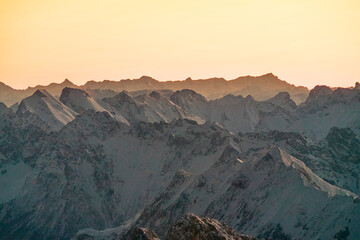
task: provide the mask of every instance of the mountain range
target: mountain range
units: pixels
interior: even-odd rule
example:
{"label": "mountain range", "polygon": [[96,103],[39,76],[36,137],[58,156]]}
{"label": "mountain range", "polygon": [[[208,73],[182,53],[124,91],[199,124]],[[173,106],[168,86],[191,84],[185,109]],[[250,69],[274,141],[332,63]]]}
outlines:
{"label": "mountain range", "polygon": [[123,91],[111,97],[105,97],[91,94],[82,89],[65,87],[59,98],[54,97],[45,89],[38,90],[32,95],[22,100],[18,106],[12,106],[13,111],[24,112],[28,111],[37,115],[53,129],[57,130],[73,120],[78,115],[90,110],[97,112],[107,112],[113,119],[128,125],[135,124],[141,121],[150,122],[170,122],[175,119],[188,119],[193,120],[200,124],[207,122],[216,122],[234,134],[274,130],[292,132],[298,132],[311,139],[317,139],[325,136],[332,127],[351,128],[356,134],[360,134],[360,104],[360,88],[340,88],[334,89],[324,86],[317,86],[310,91],[308,98],[304,103],[297,105],[291,98],[290,94],[286,92],[280,92],[268,100],[258,101],[249,95],[245,98],[241,96],[227,95],[219,99],[209,100],[193,90],[185,89],[174,92],[167,90],[154,91],[148,90],[129,92]]}
{"label": "mountain range", "polygon": [[[143,80],[91,83],[87,87],[59,86],[57,94],[46,88],[33,89],[33,93],[18,101],[18,105],[10,107],[0,102],[0,239],[179,239],[183,236],[193,239],[360,239],[360,150],[360,86],[333,89],[325,86],[316,86],[300,104],[293,100],[293,94],[280,90],[265,99],[224,93],[219,87],[218,98],[213,98],[191,89],[157,89],[141,88]],[[277,77],[265,75],[254,79],[273,79]],[[126,83],[129,89],[115,88]],[[202,81],[193,81],[195,85]]]}
{"label": "mountain range", "polygon": [[248,96],[246,95],[251,95],[258,100],[265,100],[273,96],[282,91],[289,92],[296,103],[300,103],[306,100],[309,90],[304,87],[297,87],[280,79],[271,73],[260,76],[247,76],[241,77],[231,80],[226,80],[223,78],[215,78],[195,80],[188,78],[184,81],[159,81],[147,76],[142,76],[141,78],[132,80],[129,79],[117,81],[105,80],[101,82],[89,81],[85,84],[81,86],[77,86],[67,79],[61,83],[52,83],[46,86],[39,85],[35,87],[30,87],[24,90],[17,90],[0,82],[0,101],[10,107],[14,104],[19,103],[22,99],[31,95],[39,89],[46,89],[52,96],[59,97],[63,88],[67,87],[74,88],[79,88],[98,95],[106,96],[113,96],[115,92],[127,91],[131,92],[145,90],[170,90],[175,91],[185,89],[191,89],[203,95],[210,100],[220,98],[228,94]]}

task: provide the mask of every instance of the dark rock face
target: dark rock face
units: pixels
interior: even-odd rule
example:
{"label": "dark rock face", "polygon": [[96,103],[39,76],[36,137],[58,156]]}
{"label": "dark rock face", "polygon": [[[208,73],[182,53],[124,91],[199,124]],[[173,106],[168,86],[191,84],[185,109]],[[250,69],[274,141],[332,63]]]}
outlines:
{"label": "dark rock face", "polygon": [[155,233],[150,230],[143,228],[133,227],[123,236],[122,237],[118,237],[117,240],[160,240]]}
{"label": "dark rock face", "polygon": [[348,227],[345,227],[345,229],[341,230],[334,235],[334,239],[337,240],[344,240],[348,239],[348,238],[350,234]]}
{"label": "dark rock face", "polygon": [[151,95],[149,96],[157,100],[160,100],[161,96],[159,92],[156,91],[152,91],[149,95]]}
{"label": "dark rock face", "polygon": [[344,161],[349,161],[355,163],[360,162],[360,142],[357,138],[355,133],[349,128],[339,128],[333,127],[329,132],[326,138],[330,153],[337,156]]}
{"label": "dark rock face", "polygon": [[6,106],[6,105],[1,102],[0,103],[0,116],[5,113],[10,112],[10,111]]}
{"label": "dark rock face", "polygon": [[208,218],[200,218],[193,214],[187,214],[178,220],[176,224],[170,227],[166,240],[221,240],[225,239],[230,240],[253,240],[252,236],[238,234],[238,233],[224,223]]}
{"label": "dark rock face", "polygon": [[279,225],[277,225],[277,226],[273,228],[264,234],[265,239],[269,239],[284,240],[291,240],[291,236],[287,235],[288,234],[283,233],[282,227]]}
{"label": "dark rock face", "polygon": [[272,98],[266,101],[272,103],[275,105],[283,107],[284,109],[291,110],[296,109],[296,103],[290,98],[290,94],[287,92],[279,92],[277,95]]}
{"label": "dark rock face", "polygon": [[46,95],[42,92],[45,90],[38,90],[33,94],[40,97],[46,97]]}
{"label": "dark rock face", "polygon": [[355,85],[355,89],[360,89],[360,83],[358,82],[356,82]]}

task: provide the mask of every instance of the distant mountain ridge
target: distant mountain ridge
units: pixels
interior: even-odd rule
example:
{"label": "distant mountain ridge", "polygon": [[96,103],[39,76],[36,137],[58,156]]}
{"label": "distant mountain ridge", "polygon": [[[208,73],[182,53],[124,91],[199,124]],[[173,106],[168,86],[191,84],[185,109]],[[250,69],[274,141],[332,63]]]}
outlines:
{"label": "distant mountain ridge", "polygon": [[4,103],[9,107],[15,103],[19,103],[22,99],[31,95],[37,90],[41,89],[45,89],[52,95],[59,98],[63,88],[67,87],[74,88],[79,88],[85,90],[96,90],[107,91],[111,90],[117,92],[125,91],[154,90],[170,90],[175,91],[185,89],[190,89],[195,91],[210,100],[217,99],[229,94],[246,96],[251,95],[257,100],[265,100],[270,98],[281,92],[288,92],[293,100],[298,104],[305,101],[308,95],[309,91],[306,87],[292,85],[280,79],[271,73],[259,76],[245,76],[230,80],[226,80],[223,78],[214,78],[194,80],[190,78],[185,80],[169,81],[159,81],[147,76],[142,76],[141,78],[132,80],[128,79],[117,81],[108,80],[100,81],[90,81],[80,86],[76,85],[67,79],[61,83],[52,83],[46,86],[39,85],[34,87],[30,87],[24,90],[17,90],[0,82],[0,102]]}
{"label": "distant mountain ridge", "polygon": [[309,138],[315,139],[324,138],[332,127],[352,129],[356,134],[360,134],[360,89],[354,88],[338,88],[334,90],[325,86],[317,86],[310,91],[309,96],[304,103],[297,105],[291,98],[290,94],[286,92],[280,92],[273,97],[264,101],[257,101],[250,94],[246,97],[229,94],[221,98],[213,100],[208,100],[200,94],[190,89],[185,89],[174,92],[170,90],[142,90],[131,92],[123,91],[119,93],[106,90],[87,91],[76,88],[65,87],[62,91],[61,95],[58,99],[44,89],[37,90],[34,94],[23,99],[19,105],[10,109],[15,112],[24,112],[28,111],[37,115],[55,131],[59,130],[65,125],[74,119],[76,115],[81,114],[87,111],[106,112],[114,119],[127,125],[132,125],[141,122],[170,122],[177,119],[189,119],[201,124],[208,121],[217,123],[233,133],[244,133],[276,130],[298,132]]}

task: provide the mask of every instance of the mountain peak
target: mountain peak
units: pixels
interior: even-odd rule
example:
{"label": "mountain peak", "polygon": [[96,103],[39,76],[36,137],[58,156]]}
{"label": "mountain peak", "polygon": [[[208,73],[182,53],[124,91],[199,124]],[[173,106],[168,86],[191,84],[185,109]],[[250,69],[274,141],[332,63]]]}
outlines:
{"label": "mountain peak", "polygon": [[64,88],[60,97],[60,101],[67,106],[74,110],[78,113],[81,113],[87,110],[103,111],[107,111],[102,107],[85,91],[81,89],[73,88],[65,87],[67,88]]}
{"label": "mountain peak", "polygon": [[170,100],[174,102],[175,101],[176,103],[176,99],[183,98],[193,98],[197,99],[201,101],[207,102],[207,99],[206,101],[205,97],[198,93],[193,90],[189,89],[182,89],[184,90],[179,90],[175,92],[171,95]]}
{"label": "mountain peak", "polygon": [[259,76],[261,77],[272,78],[278,79],[278,77],[272,73],[268,73],[263,75]]}
{"label": "mountain peak", "polygon": [[315,88],[311,90],[309,95],[323,96],[331,94],[333,91],[330,87],[323,85],[318,85],[314,87]]}
{"label": "mountain peak", "polygon": [[155,79],[149,76],[144,75],[140,77],[139,80],[142,81],[150,82],[157,81]]}
{"label": "mountain peak", "polygon": [[13,89],[13,88],[9,86],[2,82],[0,82],[0,87],[1,89],[0,90],[9,90]]}
{"label": "mountain peak", "polygon": [[269,102],[277,106],[279,106],[283,108],[288,110],[295,109],[296,107],[296,103],[290,98],[290,94],[287,92],[280,92],[272,98],[266,101]]}
{"label": "mountain peak", "polygon": [[311,90],[308,97],[306,101],[306,103],[311,103],[318,102],[320,99],[321,103],[322,103],[326,102],[327,98],[333,93],[333,91],[330,87],[323,85],[317,85]]}
{"label": "mountain peak", "polygon": [[44,89],[38,89],[33,95],[33,96],[37,96],[41,98],[46,97],[50,94]]}
{"label": "mountain peak", "polygon": [[248,95],[245,99],[248,101],[255,101],[254,97],[250,95]]}
{"label": "mountain peak", "polygon": [[358,82],[356,82],[355,85],[354,89],[355,88],[356,89],[360,89],[360,83]]}
{"label": "mountain peak", "polygon": [[44,89],[38,89],[34,94],[22,100],[18,108],[17,112],[22,113],[28,111],[37,115],[45,122],[46,122],[53,128],[58,130],[69,122],[73,120],[76,113],[71,109],[64,105],[64,104],[54,97]]}
{"label": "mountain peak", "polygon": [[9,111],[9,107],[8,109],[7,107],[4,103],[0,102],[0,115],[5,112],[8,112]]}
{"label": "mountain peak", "polygon": [[127,93],[129,92],[123,91],[121,92],[115,96],[113,98],[120,102],[125,102],[132,103],[136,102],[134,101],[136,100]]}
{"label": "mountain peak", "polygon": [[70,80],[66,78],[61,84],[62,85],[73,85],[73,84]]}
{"label": "mountain peak", "polygon": [[155,91],[153,91],[148,95],[151,97],[157,100],[160,100],[161,96],[159,92]]}
{"label": "mountain peak", "polygon": [[61,99],[67,98],[68,97],[72,94],[77,95],[81,95],[86,97],[90,97],[88,93],[85,91],[81,89],[73,88],[69,87],[65,87],[62,91],[60,98],[60,101],[62,101]]}
{"label": "mountain peak", "polygon": [[273,97],[273,99],[283,100],[287,100],[290,99],[290,94],[287,92],[279,92],[278,94]]}

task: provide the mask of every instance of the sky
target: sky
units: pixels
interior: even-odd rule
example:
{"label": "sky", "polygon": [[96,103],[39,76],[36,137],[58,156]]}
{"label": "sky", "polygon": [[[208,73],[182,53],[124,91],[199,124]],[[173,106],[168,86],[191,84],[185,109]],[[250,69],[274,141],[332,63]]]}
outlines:
{"label": "sky", "polygon": [[360,0],[221,0],[217,1],[211,0],[100,0],[0,0],[0,81],[15,88],[21,88],[54,82],[61,82],[66,78],[77,84],[82,84],[90,80],[101,81],[105,79],[117,80],[138,78],[144,74],[159,80],[181,80],[190,77],[194,79],[217,77],[231,79],[246,75],[260,75],[271,72],[287,82],[312,88],[316,85],[323,85],[348,87],[360,80]]}

